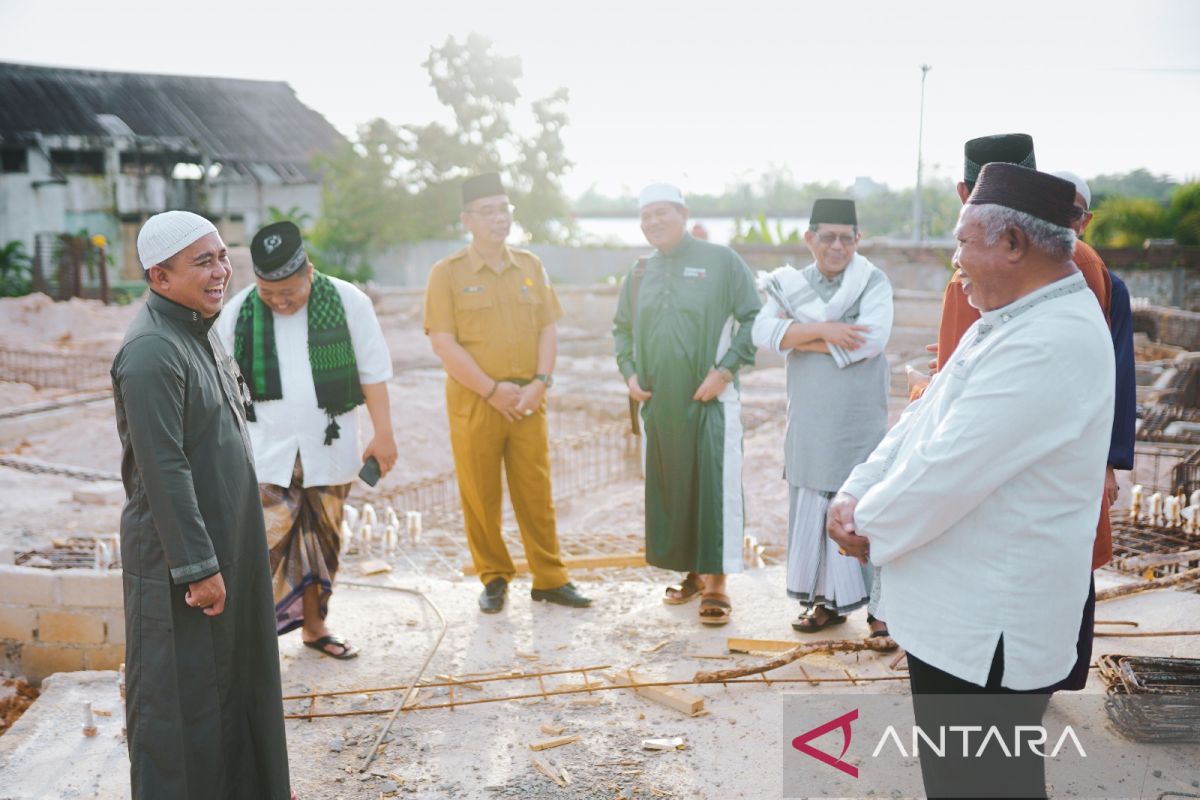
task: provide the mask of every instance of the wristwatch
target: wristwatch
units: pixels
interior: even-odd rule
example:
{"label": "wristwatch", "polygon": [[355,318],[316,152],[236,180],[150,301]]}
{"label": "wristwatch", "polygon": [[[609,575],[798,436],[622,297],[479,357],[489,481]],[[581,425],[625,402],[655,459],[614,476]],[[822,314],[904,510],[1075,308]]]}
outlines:
{"label": "wristwatch", "polygon": [[547,389],[550,389],[553,385],[554,379],[552,374],[538,374],[534,376],[533,380],[537,380],[543,382]]}
{"label": "wristwatch", "polygon": [[714,368],[726,383],[732,383],[734,379],[734,376],[731,370],[726,367],[716,366]]}

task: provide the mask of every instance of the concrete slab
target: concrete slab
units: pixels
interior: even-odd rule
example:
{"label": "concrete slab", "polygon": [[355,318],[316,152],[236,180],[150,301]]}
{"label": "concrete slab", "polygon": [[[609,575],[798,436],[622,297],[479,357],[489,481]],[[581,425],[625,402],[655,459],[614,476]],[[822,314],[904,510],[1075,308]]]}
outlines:
{"label": "concrete slab", "polygon": [[[129,796],[129,763],[123,736],[124,712],[116,685],[117,673],[108,671],[85,671],[55,674],[43,681],[41,696],[0,741],[0,800],[45,800],[50,797],[62,800],[120,800]],[[93,708],[110,715],[94,714],[97,736],[85,737],[82,732],[82,704],[92,702]]]}

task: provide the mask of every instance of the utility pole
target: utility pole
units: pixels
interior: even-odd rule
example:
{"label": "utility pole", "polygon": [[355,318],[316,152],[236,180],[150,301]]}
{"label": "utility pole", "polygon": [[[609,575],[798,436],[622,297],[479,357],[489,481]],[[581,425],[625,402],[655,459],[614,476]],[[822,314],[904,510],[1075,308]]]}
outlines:
{"label": "utility pole", "polygon": [[921,242],[923,238],[922,183],[922,150],[925,83],[927,73],[932,67],[926,63],[920,66],[921,72],[921,92],[919,122],[918,145],[917,175],[913,203],[913,242]]}

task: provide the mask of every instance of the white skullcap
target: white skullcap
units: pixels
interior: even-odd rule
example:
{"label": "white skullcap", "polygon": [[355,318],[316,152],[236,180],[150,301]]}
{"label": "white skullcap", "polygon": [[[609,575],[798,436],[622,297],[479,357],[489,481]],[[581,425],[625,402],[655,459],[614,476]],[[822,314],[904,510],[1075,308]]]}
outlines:
{"label": "white skullcap", "polygon": [[137,239],[138,254],[144,270],[148,269],[167,260],[201,238],[218,230],[209,220],[191,212],[176,210],[171,210],[153,216],[142,226]]}
{"label": "white skullcap", "polygon": [[686,206],[681,190],[672,184],[664,183],[654,183],[645,187],[638,196],[639,210],[651,204],[659,202],[666,202]]}
{"label": "white skullcap", "polygon": [[1076,186],[1077,193],[1082,197],[1086,207],[1090,210],[1091,200],[1091,193],[1090,188],[1086,181],[1074,173],[1067,171],[1059,171],[1052,173],[1054,176],[1072,183]]}

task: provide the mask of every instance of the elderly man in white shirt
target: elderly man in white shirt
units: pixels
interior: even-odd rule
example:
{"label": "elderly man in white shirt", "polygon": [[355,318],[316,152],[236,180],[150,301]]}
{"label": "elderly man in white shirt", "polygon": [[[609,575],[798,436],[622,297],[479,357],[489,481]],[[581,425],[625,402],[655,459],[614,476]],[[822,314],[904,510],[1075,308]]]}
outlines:
{"label": "elderly man in white shirt", "polygon": [[[344,503],[352,480],[370,458],[378,462],[380,475],[386,474],[397,460],[386,381],[393,375],[390,356],[370,299],[352,284],[316,271],[307,256],[299,229],[287,221],[267,225],[254,236],[250,250],[257,283],[236,294],[226,305],[216,325],[223,342],[241,371],[270,555],[278,634],[302,627],[303,644],[337,660],[356,657],[358,650],[327,629],[326,617],[339,562]],[[364,449],[359,441],[358,406],[366,404],[374,433]]]}
{"label": "elderly man in white shirt", "polygon": [[[1072,669],[1081,610],[1088,595],[1096,497],[1102,489],[1113,409],[1114,360],[1105,319],[1071,258],[1075,235],[1069,227],[1075,190],[1069,182],[1016,165],[996,163],[985,166],[959,218],[955,261],[971,304],[983,312],[921,399],[913,403],[868,459],[853,471],[830,506],[829,533],[847,553],[882,566],[882,600],[893,637],[909,654],[910,678],[919,725],[937,725],[920,699],[922,695],[1040,693],[1031,706],[1006,698],[1007,722],[1038,725],[1051,687]],[[962,791],[991,792],[988,796],[1044,796],[1044,761],[1009,759],[1000,776],[1012,782],[997,794],[996,775],[977,763],[954,765],[923,750],[922,767],[929,796],[972,796]],[[946,775],[973,775],[984,783],[969,791]]]}

